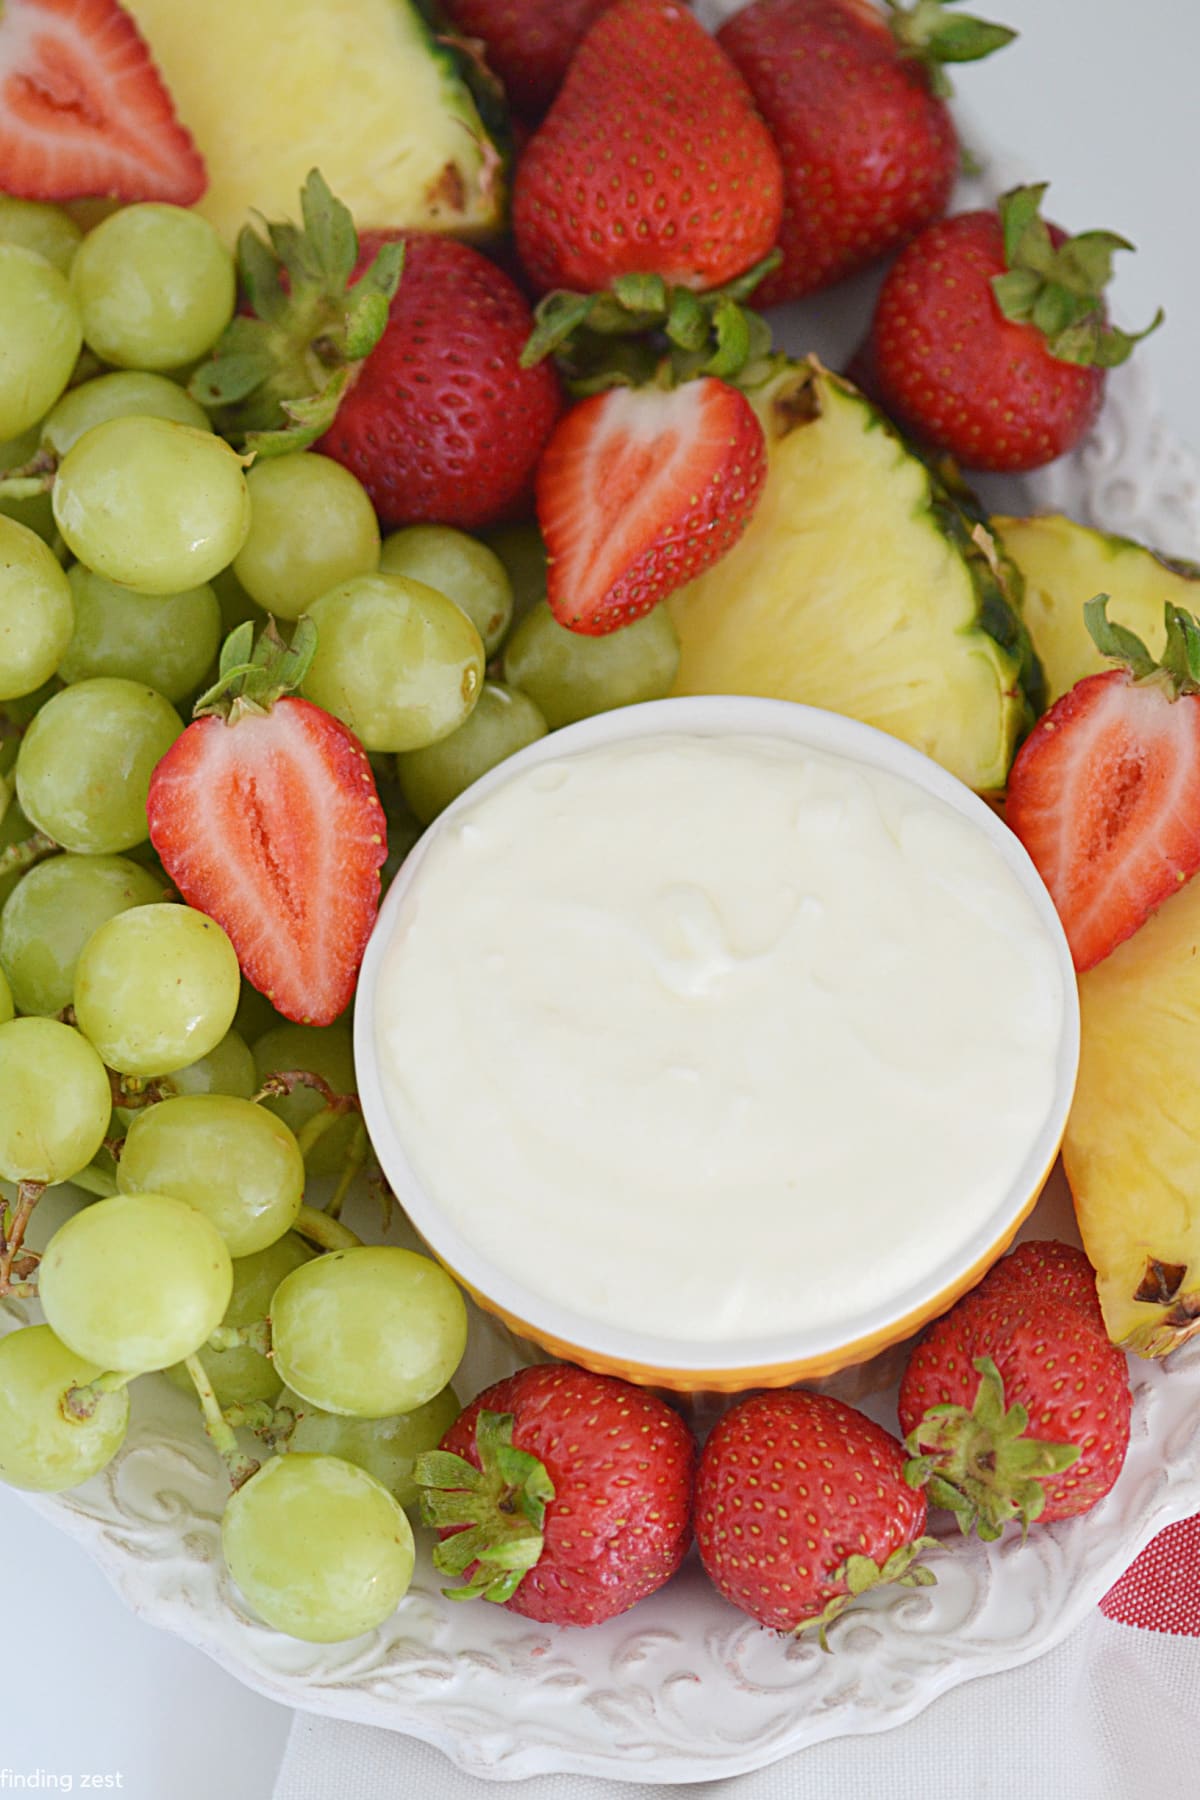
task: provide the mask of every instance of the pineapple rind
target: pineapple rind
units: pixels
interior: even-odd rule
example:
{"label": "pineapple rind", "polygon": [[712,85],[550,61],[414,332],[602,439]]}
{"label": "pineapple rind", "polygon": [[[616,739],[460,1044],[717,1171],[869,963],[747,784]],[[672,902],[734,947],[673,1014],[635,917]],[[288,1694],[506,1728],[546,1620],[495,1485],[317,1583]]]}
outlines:
{"label": "pineapple rind", "polygon": [[[1103,962],[1080,976],[1081,1058],[1078,1083],[1063,1145],[1063,1159],[1085,1248],[1095,1268],[1106,1325],[1113,1340],[1144,1355],[1162,1355],[1188,1336],[1187,1299],[1200,1289],[1200,878],[1189,883]],[[1169,1304],[1134,1299],[1151,1259],[1186,1269],[1176,1296]]]}
{"label": "pineapple rind", "polygon": [[269,220],[296,216],[301,185],[314,165],[349,208],[359,228],[398,227],[483,235],[499,227],[505,199],[498,157],[452,51],[435,40],[411,0],[181,0],[127,0],[207,166],[210,186],[198,206],[231,244],[253,208]]}
{"label": "pineapple rind", "polygon": [[[745,693],[804,702],[853,716],[914,744],[979,791],[1001,788],[1017,741],[1034,717],[1022,683],[1023,665],[1033,660],[1020,622],[967,519],[927,467],[857,390],[811,361],[789,367],[754,398],[768,433],[769,477],[749,528],[727,557],[667,601],[683,645],[676,694]],[[987,627],[987,618],[1004,627],[1005,645]]]}
{"label": "pineapple rind", "polygon": [[1025,618],[1045,669],[1050,704],[1080,679],[1113,666],[1097,650],[1084,624],[1083,605],[1097,593],[1110,594],[1109,618],[1139,634],[1155,657],[1161,653],[1165,641],[1164,603],[1169,600],[1194,613],[1200,610],[1200,571],[1189,564],[1171,561],[1132,540],[1090,528],[1057,514],[1042,517],[997,519],[993,522],[1008,552],[1025,577]]}

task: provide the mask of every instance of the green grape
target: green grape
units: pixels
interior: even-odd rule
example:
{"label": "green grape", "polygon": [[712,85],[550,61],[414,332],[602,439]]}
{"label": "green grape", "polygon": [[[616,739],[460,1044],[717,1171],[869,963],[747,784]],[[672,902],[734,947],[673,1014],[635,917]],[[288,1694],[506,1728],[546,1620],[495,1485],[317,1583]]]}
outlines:
{"label": "green grape", "polygon": [[399,755],[395,761],[403,796],[419,822],[427,825],[466,788],[500,762],[546,734],[546,721],[534,703],[515,689],[487,681],[470,716],[453,734],[427,747]]}
{"label": "green grape", "polygon": [[255,637],[260,627],[266,624],[266,615],[245,591],[230,567],[213,576],[211,584],[217,596],[221,611],[221,628],[222,640],[240,624],[249,619],[255,622]]}
{"label": "green grape", "polygon": [[390,1616],[410,1586],[414,1562],[413,1533],[406,1514],[385,1488],[362,1468],[333,1456],[289,1455],[272,1459],[230,1497],[222,1522],[222,1546],[229,1571],[245,1598],[268,1626],[305,1641],[321,1643],[343,1641],[374,1629]]}
{"label": "green grape", "polygon": [[111,419],[88,430],[62,459],[53,487],[54,518],[70,551],[90,569],[141,593],[171,594],[199,586],[236,557],[250,527],[250,500],[239,456],[221,438],[169,420],[137,416]]}
{"label": "green grape", "polygon": [[[284,1278],[315,1254],[295,1233],[289,1233],[266,1249],[233,1261],[233,1291],[221,1325],[240,1329],[267,1319],[274,1292]],[[246,1345],[219,1351],[206,1347],[197,1352],[213,1386],[219,1404],[223,1407],[276,1401],[283,1383],[269,1357]],[[174,1385],[194,1396],[193,1382],[184,1364],[175,1364],[163,1371]]]}
{"label": "green grape", "polygon": [[0,701],[20,697],[39,689],[55,672],[71,640],[74,623],[71,588],[59,562],[43,540],[24,525],[0,515]]}
{"label": "green grape", "polygon": [[274,1364],[288,1386],[305,1399],[327,1411],[369,1419],[407,1412],[433,1398],[450,1380],[466,1348],[467,1318],[463,1297],[454,1282],[434,1260],[396,1247],[367,1246],[326,1254],[288,1277],[276,1292],[271,1311]]}
{"label": "green grape", "polygon": [[303,1198],[305,1167],[295,1137],[281,1121],[247,1099],[211,1094],[170,1097],[140,1112],[130,1125],[118,1166],[118,1186],[122,1192],[166,1192],[189,1203],[211,1220],[235,1258],[261,1251],[282,1237],[295,1222]]}
{"label": "green grape", "polygon": [[223,1318],[232,1292],[232,1263],[224,1243],[208,1219],[181,1200],[160,1194],[118,1194],[83,1208],[54,1233],[38,1267],[39,1297],[48,1323],[67,1346],[102,1369],[138,1373],[161,1369],[192,1354],[204,1344]]}
{"label": "green grape", "polygon": [[214,1048],[203,1057],[171,1073],[166,1083],[175,1093],[183,1095],[229,1095],[248,1100],[257,1089],[253,1056],[243,1036],[232,1027]]}
{"label": "green grape", "polygon": [[109,1066],[126,1076],[154,1077],[185,1067],[215,1048],[231,1026],[238,1002],[240,974],[235,951],[222,927],[203,913],[179,904],[165,903],[121,912],[96,929],[85,945],[77,961],[74,1000],[77,1024]]}
{"label": "green grape", "polygon": [[83,234],[79,227],[64,210],[55,205],[0,194],[0,243],[17,244],[45,258],[63,275],[67,276]]}
{"label": "green grape", "polygon": [[163,886],[150,872],[121,857],[66,854],[49,859],[25,872],[0,915],[0,963],[8,977],[21,1013],[55,1016],[72,1002],[78,955],[95,930],[105,921],[131,907],[162,902]]}
{"label": "green grape", "polygon": [[327,590],[376,568],[380,551],[379,527],[368,495],[356,478],[336,461],[314,452],[299,452],[256,462],[247,475],[252,505],[251,530],[235,562],[234,572],[246,593],[260,606],[280,619],[295,620]]}
{"label": "green grape", "polygon": [[383,542],[378,567],[383,572],[412,578],[446,595],[466,614],[480,633],[488,657],[495,653],[509,628],[513,609],[513,590],[503,563],[493,550],[466,533],[447,526],[419,524],[394,533]]}
{"label": "green grape", "polygon": [[40,444],[60,461],[90,429],[117,418],[146,417],[162,419],[185,425],[202,432],[211,430],[206,413],[175,383],[161,375],[146,372],[118,371],[93,378],[67,391],[49,413],[41,429]]}
{"label": "green grape", "polygon": [[540,708],[551,730],[603,711],[666,697],[673,685],[680,658],[679,638],[663,606],[606,636],[590,637],[559,625],[546,602],[539,603],[514,631],[504,651],[503,678],[525,693]]}
{"label": "green grape", "polygon": [[61,679],[69,683],[105,676],[120,677],[150,685],[172,702],[179,702],[199,688],[215,658],[221,638],[221,609],[212,587],[205,585],[173,595],[154,596],[136,593],[76,564],[67,572],[75,619],[74,633],[57,669]]}
{"label": "green grape", "polygon": [[[0,853],[11,846],[27,840],[35,830],[13,799],[0,814]],[[23,875],[23,870],[17,869],[0,876],[0,908],[4,905]],[[0,775],[0,807],[3,807],[5,790],[12,785],[5,776]],[[0,748],[4,742],[0,738]]]}
{"label": "green grape", "polygon": [[0,242],[0,439],[14,438],[41,419],[65,388],[81,348],[83,327],[66,278],[44,257],[18,244]]}
{"label": "green grape", "polygon": [[508,574],[514,597],[513,623],[520,621],[540,602],[545,600],[547,591],[547,551],[536,524],[510,524],[493,528],[484,534],[484,541],[500,559]]}
{"label": "green grape", "polygon": [[68,1180],[90,1162],[103,1142],[111,1114],[111,1094],[108,1075],[94,1048],[72,1027],[55,1020],[33,1017],[12,1019],[0,1026],[0,1179],[52,1184]]}
{"label": "green grape", "polygon": [[129,1415],[129,1395],[124,1388],[101,1394],[91,1416],[84,1421],[68,1417],[61,1404],[69,1387],[87,1385],[105,1371],[68,1350],[47,1325],[18,1329],[0,1341],[0,1481],[30,1491],[59,1492],[83,1483],[109,1463],[124,1441]]}
{"label": "green grape", "polygon": [[[254,1041],[253,1052],[259,1086],[272,1074],[302,1071],[319,1075],[336,1095],[357,1094],[351,1030],[337,1023],[327,1027],[309,1027],[290,1024],[279,1024]],[[362,1121],[356,1112],[350,1112],[337,1119],[310,1147],[305,1155],[306,1168],[312,1177],[340,1174]],[[299,1136],[308,1120],[323,1109],[326,1102],[317,1090],[299,1085],[292,1093],[263,1102]]]}
{"label": "green grape", "polygon": [[412,1472],[416,1457],[436,1447],[462,1410],[452,1388],[446,1387],[429,1401],[408,1413],[379,1419],[359,1419],[325,1412],[285,1390],[277,1405],[297,1413],[297,1421],[287,1441],[287,1452],[335,1455],[364,1469],[389,1490],[401,1506],[411,1506],[420,1496]]}
{"label": "green grape", "polygon": [[0,1024],[6,1023],[14,1017],[15,1011],[13,997],[10,985],[2,967],[0,967]]}
{"label": "green grape", "polygon": [[123,368],[162,371],[193,362],[211,348],[232,317],[236,298],[234,261],[214,228],[198,213],[164,203],[143,203],[123,207],[93,229],[76,252],[71,271],[71,286],[81,313],[85,341],[103,361]]}
{"label": "green grape", "polygon": [[[51,495],[48,490],[22,499],[0,494],[0,516],[10,518],[32,531],[47,544],[52,546],[57,536],[53,515]],[[24,433],[0,445],[0,476],[25,466],[38,452],[41,440],[39,428],[35,426]]]}
{"label": "green grape", "polygon": [[308,608],[318,630],[317,649],[302,688],[308,698],[345,722],[368,751],[398,751],[418,748],[456,730],[471,710],[482,686],[485,658],[481,637],[463,612],[443,595],[422,583],[398,576],[370,573],[334,588]]}
{"label": "green grape", "polygon": [[178,714],[164,697],[143,685],[117,678],[97,678],[60,690],[41,707],[25,731],[16,763],[17,793],[22,809],[33,824],[65,849],[83,854],[115,854],[135,847],[149,836],[145,805],[154,768],[184,728]]}

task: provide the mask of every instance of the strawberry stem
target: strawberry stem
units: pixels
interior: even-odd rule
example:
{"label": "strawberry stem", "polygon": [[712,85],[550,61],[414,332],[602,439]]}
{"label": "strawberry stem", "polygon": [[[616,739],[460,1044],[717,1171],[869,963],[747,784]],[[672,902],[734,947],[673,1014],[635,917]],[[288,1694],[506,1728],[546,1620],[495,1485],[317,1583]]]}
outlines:
{"label": "strawberry stem", "polygon": [[311,618],[304,614],[296,623],[290,644],[283,639],[272,617],[255,642],[253,621],[246,620],[227,636],[222,647],[217,681],[199,697],[193,710],[193,717],[219,716],[232,725],[243,712],[267,713],[278,698],[299,688],[310,667],[316,649],[317,629]]}
{"label": "strawberry stem", "polygon": [[1028,1410],[1018,1402],[1006,1409],[1002,1377],[992,1357],[979,1357],[973,1363],[981,1379],[972,1408],[950,1403],[931,1406],[905,1441],[911,1456],[903,1471],[910,1486],[926,1488],[930,1503],[954,1512],[964,1535],[973,1530],[986,1542],[998,1538],[1007,1522],[1020,1519],[1024,1531],[1041,1515],[1047,1499],[1043,1479],[1063,1472],[1081,1457],[1079,1445],[1043,1441],[1026,1435],[1029,1422]]}
{"label": "strawberry stem", "polygon": [[433,1553],[434,1566],[444,1574],[469,1576],[462,1586],[442,1590],[450,1600],[481,1598],[501,1604],[512,1598],[525,1574],[542,1556],[546,1504],[556,1496],[553,1483],[542,1461],[512,1444],[513,1416],[482,1409],[478,1415],[475,1440],[481,1467],[440,1449],[422,1454],[414,1463],[414,1479],[420,1488],[421,1521],[434,1528],[463,1527],[442,1540]]}
{"label": "strawberry stem", "polygon": [[888,21],[893,37],[902,56],[920,63],[926,71],[933,93],[943,98],[951,96],[953,88],[941,65],[979,60],[1014,40],[1018,34],[1013,29],[966,15],[949,13],[944,9],[955,0],[918,0],[909,8],[898,0],[887,0],[891,15]]}
{"label": "strawberry stem", "polygon": [[1084,620],[1093,641],[1104,656],[1127,667],[1134,681],[1160,680],[1171,700],[1200,692],[1200,626],[1191,614],[1170,602],[1164,607],[1165,643],[1162,657],[1157,661],[1137,634],[1107,617],[1108,594],[1098,594],[1084,605]]}

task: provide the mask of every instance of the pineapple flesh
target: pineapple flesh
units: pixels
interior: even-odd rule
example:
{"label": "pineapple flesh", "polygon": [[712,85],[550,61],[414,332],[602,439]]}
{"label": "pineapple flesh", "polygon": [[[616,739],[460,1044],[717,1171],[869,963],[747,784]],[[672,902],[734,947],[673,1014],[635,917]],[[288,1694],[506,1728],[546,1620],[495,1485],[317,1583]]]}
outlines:
{"label": "pineapple flesh", "polygon": [[811,358],[774,376],[754,399],[768,442],[770,472],[747,533],[726,557],[667,601],[682,643],[678,694],[741,693],[799,701],[856,717],[921,749],[979,792],[1002,788],[1018,740],[1032,724],[1040,697],[1038,668],[1015,604],[1020,579],[987,535],[859,391]]}
{"label": "pineapple flesh", "polygon": [[319,167],[334,193],[347,204],[359,228],[395,227],[485,235],[501,224],[504,197],[500,154],[482,121],[458,52],[434,38],[414,0],[126,0],[208,167],[209,188],[198,207],[232,244],[253,208],[270,220],[295,216],[300,189],[311,168]]}
{"label": "pineapple flesh", "polygon": [[1200,878],[1195,878],[1103,962],[1079,977],[1082,1039],[1079,1080],[1063,1146],[1063,1160],[1084,1245],[1097,1272],[1098,1289],[1108,1331],[1115,1342],[1144,1356],[1162,1356],[1200,1330],[1200,935]]}
{"label": "pineapple flesh", "polygon": [[1006,550],[1023,574],[1025,586],[1024,616],[1045,672],[1050,703],[1084,677],[1113,666],[1098,651],[1085,626],[1084,604],[1098,593],[1110,594],[1109,619],[1134,631],[1157,658],[1165,642],[1164,603],[1170,601],[1194,614],[1200,611],[1200,569],[1166,559],[1131,540],[1089,528],[1060,515],[1028,518],[998,518],[993,522]]}

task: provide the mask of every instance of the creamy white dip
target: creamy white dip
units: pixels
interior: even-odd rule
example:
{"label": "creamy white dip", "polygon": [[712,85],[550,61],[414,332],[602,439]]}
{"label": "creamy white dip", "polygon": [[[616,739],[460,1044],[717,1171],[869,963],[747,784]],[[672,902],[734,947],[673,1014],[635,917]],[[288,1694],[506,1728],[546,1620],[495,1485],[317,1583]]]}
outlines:
{"label": "creamy white dip", "polygon": [[966,1243],[1004,1199],[1052,1105],[1064,1004],[1056,951],[1020,881],[977,825],[905,779],[776,738],[666,735],[586,750],[522,771],[435,830],[397,919],[376,990],[377,1046],[386,1105],[416,1176],[463,1240],[532,1290],[594,1320],[671,1339],[720,1342],[837,1325],[892,1301]]}

